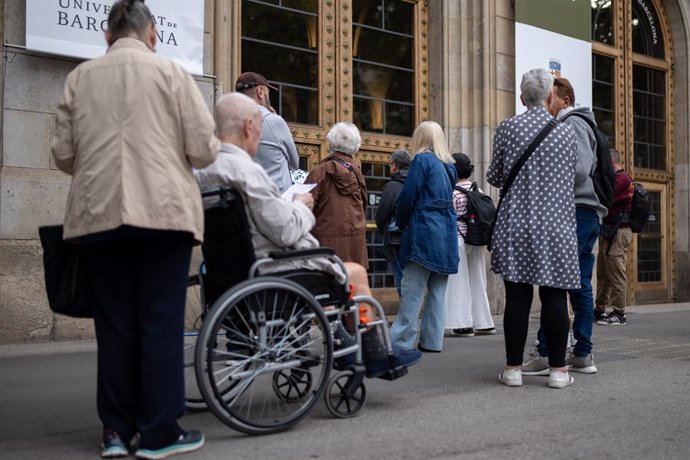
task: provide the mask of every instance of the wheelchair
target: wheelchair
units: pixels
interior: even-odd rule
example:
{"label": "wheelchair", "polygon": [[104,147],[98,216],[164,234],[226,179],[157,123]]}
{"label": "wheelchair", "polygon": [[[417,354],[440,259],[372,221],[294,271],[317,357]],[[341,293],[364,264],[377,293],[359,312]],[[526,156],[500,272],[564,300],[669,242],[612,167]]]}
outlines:
{"label": "wheelchair", "polygon": [[[307,415],[322,396],[331,415],[341,418],[352,417],[362,409],[367,399],[362,341],[362,335],[375,333],[385,349],[388,367],[380,377],[391,381],[407,374],[406,366],[396,366],[382,306],[371,296],[353,296],[348,283],[340,284],[328,273],[298,269],[280,270],[276,273],[261,274],[263,268],[315,257],[328,257],[346,273],[344,266],[331,247],[273,253],[267,258],[255,259],[249,226],[242,196],[237,190],[224,188],[204,192],[206,229],[202,249],[204,260],[198,274],[190,277],[188,293],[198,297],[198,314],[185,338],[185,370],[189,378],[193,367],[196,383],[187,378],[187,406],[191,411],[207,408],[222,422],[235,430],[252,435],[276,433],[287,429]],[[376,319],[365,324],[360,318],[359,304],[365,302],[374,308]]]}

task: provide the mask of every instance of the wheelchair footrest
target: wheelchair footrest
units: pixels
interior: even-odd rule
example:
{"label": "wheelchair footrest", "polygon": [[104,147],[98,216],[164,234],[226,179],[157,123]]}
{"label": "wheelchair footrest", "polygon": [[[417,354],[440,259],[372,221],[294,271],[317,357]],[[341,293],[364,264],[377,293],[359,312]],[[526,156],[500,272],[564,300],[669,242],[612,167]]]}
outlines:
{"label": "wheelchair footrest", "polygon": [[401,365],[396,367],[391,367],[387,372],[377,377],[381,379],[392,381],[404,376],[408,374],[408,367]]}

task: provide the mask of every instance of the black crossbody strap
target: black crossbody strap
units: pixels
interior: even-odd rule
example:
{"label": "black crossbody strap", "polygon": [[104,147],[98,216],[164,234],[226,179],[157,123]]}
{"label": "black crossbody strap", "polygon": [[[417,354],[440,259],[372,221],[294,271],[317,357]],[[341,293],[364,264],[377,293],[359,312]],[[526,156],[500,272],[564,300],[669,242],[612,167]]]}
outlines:
{"label": "black crossbody strap", "polygon": [[522,167],[536,149],[550,132],[554,128],[557,126],[558,122],[552,118],[528,147],[511,170],[500,192],[501,199],[505,196]]}
{"label": "black crossbody strap", "polygon": [[494,214],[494,219],[491,226],[491,233],[493,233],[494,226],[497,221],[500,208],[504,198],[520,170],[532,154],[545,138],[559,123],[556,119],[552,118],[545,126],[524,152],[516,164],[512,168],[500,192],[500,198]]}

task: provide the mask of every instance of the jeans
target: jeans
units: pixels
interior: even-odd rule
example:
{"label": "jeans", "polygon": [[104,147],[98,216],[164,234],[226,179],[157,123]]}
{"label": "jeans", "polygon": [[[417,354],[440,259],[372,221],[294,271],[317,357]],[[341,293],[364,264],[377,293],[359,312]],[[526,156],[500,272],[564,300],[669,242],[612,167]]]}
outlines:
{"label": "jeans", "polygon": [[[576,213],[579,263],[580,269],[580,289],[569,290],[568,293],[574,313],[573,332],[576,342],[573,352],[575,356],[586,356],[592,353],[592,329],[594,305],[591,280],[595,259],[593,252],[600,230],[599,220],[595,211],[585,208],[577,208]],[[541,328],[538,332],[538,351],[541,356],[546,356],[546,338]]]}
{"label": "jeans", "polygon": [[392,343],[400,348],[408,350],[414,347],[419,327],[418,322],[419,314],[425,291],[428,288],[423,310],[419,343],[424,348],[437,351],[442,351],[444,330],[444,305],[445,293],[448,275],[437,273],[413,262],[409,262],[404,266],[401,287],[402,295],[399,312],[390,330],[390,336]]}

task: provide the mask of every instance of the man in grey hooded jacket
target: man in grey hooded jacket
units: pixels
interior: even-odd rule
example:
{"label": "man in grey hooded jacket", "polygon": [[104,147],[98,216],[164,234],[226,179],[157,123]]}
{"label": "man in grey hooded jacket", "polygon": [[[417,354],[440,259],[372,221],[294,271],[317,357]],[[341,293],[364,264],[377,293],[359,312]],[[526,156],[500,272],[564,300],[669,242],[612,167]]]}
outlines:
{"label": "man in grey hooded jacket", "polygon": [[[587,120],[591,121],[596,127],[596,123],[592,109],[585,107],[575,107],[575,94],[570,82],[564,78],[555,78],[553,89],[553,102],[548,111],[558,120],[570,125],[576,133],[577,153],[577,163],[575,177],[575,197],[579,261],[580,269],[580,289],[569,290],[569,297],[574,311],[573,332],[576,342],[573,349],[573,354],[568,358],[567,363],[571,371],[590,374],[598,372],[592,356],[593,295],[591,281],[595,259],[593,248],[599,236],[601,223],[608,211],[600,202],[594,188],[592,175],[597,165],[597,143],[595,135]],[[538,335],[538,349],[539,355],[523,366],[523,375],[549,375],[545,334],[540,328]]]}

